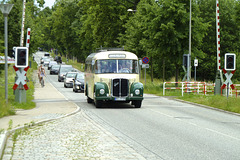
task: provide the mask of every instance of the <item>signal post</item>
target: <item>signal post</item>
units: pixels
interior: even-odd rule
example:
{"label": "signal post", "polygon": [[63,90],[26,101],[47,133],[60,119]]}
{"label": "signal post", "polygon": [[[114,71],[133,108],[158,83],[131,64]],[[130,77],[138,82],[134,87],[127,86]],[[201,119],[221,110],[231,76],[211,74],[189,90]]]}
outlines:
{"label": "signal post", "polygon": [[26,85],[26,73],[29,67],[28,66],[28,48],[26,47],[16,47],[15,52],[15,64],[14,68],[17,74],[16,75],[15,83],[13,87],[13,88],[15,91],[15,102],[17,102],[21,103],[26,102],[26,91],[24,91],[28,89],[28,87]]}
{"label": "signal post", "polygon": [[223,71],[226,78],[226,80],[221,87],[221,90],[225,89],[226,85],[227,87],[227,98],[229,94],[229,87],[230,85],[233,90],[235,88],[231,80],[232,77],[236,70],[236,55],[233,53],[226,53],[225,56],[225,60],[224,67]]}

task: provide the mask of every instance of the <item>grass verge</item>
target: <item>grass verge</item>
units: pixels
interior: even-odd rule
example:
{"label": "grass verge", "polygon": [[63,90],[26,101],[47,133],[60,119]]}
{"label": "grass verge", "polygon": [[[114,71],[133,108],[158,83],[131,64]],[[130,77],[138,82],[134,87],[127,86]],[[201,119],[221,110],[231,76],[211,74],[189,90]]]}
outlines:
{"label": "grass verge", "polygon": [[13,64],[9,65],[8,70],[8,104],[6,104],[5,97],[5,85],[2,84],[5,84],[4,71],[0,74],[0,100],[0,118],[6,116],[15,114],[15,109],[31,109],[36,107],[36,105],[32,100],[35,98],[33,97],[34,91],[34,82],[32,77],[33,77],[34,70],[38,69],[37,68],[37,64],[34,62],[33,61],[32,66],[27,72],[27,76],[29,81],[27,84],[29,88],[30,89],[26,91],[26,103],[19,103],[15,102],[15,97],[14,92],[12,88],[14,84],[16,73],[13,68]]}
{"label": "grass verge", "polygon": [[184,97],[176,97],[179,99],[187,101],[192,102],[199,104],[207,105],[208,106],[220,109],[227,111],[238,113],[240,113],[240,98],[232,97],[227,97],[229,98],[219,95],[207,95],[209,96],[201,95],[195,95],[187,94],[189,95],[184,95]]}

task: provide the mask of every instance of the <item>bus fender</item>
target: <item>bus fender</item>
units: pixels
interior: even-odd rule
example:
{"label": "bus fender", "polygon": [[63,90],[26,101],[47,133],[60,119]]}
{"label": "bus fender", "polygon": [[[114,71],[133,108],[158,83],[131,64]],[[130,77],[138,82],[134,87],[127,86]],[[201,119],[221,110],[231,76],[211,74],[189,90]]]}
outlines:
{"label": "bus fender", "polygon": [[[143,97],[143,92],[144,88],[142,83],[138,82],[134,82],[133,84],[132,82],[130,89],[130,93],[134,95],[132,96],[139,96]],[[137,95],[135,91],[138,89],[140,92],[141,93]]]}
{"label": "bus fender", "polygon": [[[106,96],[107,96],[108,93],[109,95],[109,90],[107,84],[103,82],[98,82],[96,83],[95,83],[94,87],[95,97]],[[102,92],[104,89],[104,93]]]}

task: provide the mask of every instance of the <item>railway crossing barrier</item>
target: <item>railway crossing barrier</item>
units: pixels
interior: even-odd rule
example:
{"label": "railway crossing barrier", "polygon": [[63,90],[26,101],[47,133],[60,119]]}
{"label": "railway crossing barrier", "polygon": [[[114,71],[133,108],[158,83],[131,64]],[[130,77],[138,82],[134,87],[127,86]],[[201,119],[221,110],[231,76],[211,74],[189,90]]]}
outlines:
{"label": "railway crossing barrier", "polygon": [[[166,90],[181,90],[182,95],[183,97],[184,93],[203,93],[205,95],[208,93],[212,93],[214,92],[214,88],[215,84],[209,84],[205,82],[164,82],[163,85],[163,96],[165,96]],[[170,84],[180,84],[181,86],[182,87],[177,87],[167,86],[165,86]]]}
{"label": "railway crossing barrier", "polygon": [[[231,96],[235,95],[237,98],[239,94],[240,96],[240,84],[233,84],[234,88],[233,90],[230,86],[229,91],[229,96]],[[227,96],[227,92],[225,92],[225,96]],[[223,95],[223,94],[224,93],[220,94]],[[221,90],[221,92],[222,92],[222,91]]]}

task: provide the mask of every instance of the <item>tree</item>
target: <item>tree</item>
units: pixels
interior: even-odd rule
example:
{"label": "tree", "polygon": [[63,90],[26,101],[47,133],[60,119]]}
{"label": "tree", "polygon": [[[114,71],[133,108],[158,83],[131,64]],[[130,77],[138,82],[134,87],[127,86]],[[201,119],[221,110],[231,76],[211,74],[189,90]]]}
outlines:
{"label": "tree", "polygon": [[[216,33],[216,1],[214,0],[200,0],[198,4],[200,8],[201,13],[200,15],[205,23],[209,23],[209,27],[207,31],[207,36],[204,37],[203,42],[201,46],[201,50],[202,50],[204,54],[203,57],[200,57],[199,62],[199,66],[198,71],[201,78],[201,80],[212,80],[212,82],[215,78],[217,66],[217,49],[216,42],[217,44]],[[238,50],[239,47],[238,42],[239,44],[238,38],[239,32],[237,28],[237,24],[235,20],[234,19],[234,15],[236,15],[234,8],[235,4],[236,6],[235,0],[228,0],[226,1],[221,1],[219,2],[220,12],[220,32],[221,38],[220,36],[221,52],[221,68],[224,68],[224,54],[230,52]]]}
{"label": "tree", "polygon": [[[161,68],[162,60],[165,59],[168,63],[168,67],[171,72],[167,77],[170,78],[173,76],[172,71],[172,65],[176,66],[175,67],[175,77],[177,82],[178,80],[179,71],[182,61],[182,54],[188,53],[189,31],[189,1],[184,0],[178,1],[180,0],[162,0],[157,4],[150,0],[142,0],[137,7],[137,11],[133,19],[130,20],[127,25],[126,38],[126,46],[132,49],[137,48],[141,48],[148,55],[153,56],[154,61],[154,71],[155,77],[159,77],[161,72]],[[203,23],[201,18],[198,18],[199,14],[199,9],[195,3],[193,3],[193,10],[196,11],[192,16],[192,27],[193,31],[192,40],[192,56],[201,54],[199,47],[206,32],[208,25],[207,23]],[[137,44],[140,46],[136,47]],[[138,35],[138,38],[135,36]],[[139,43],[135,43],[138,41]]]}

